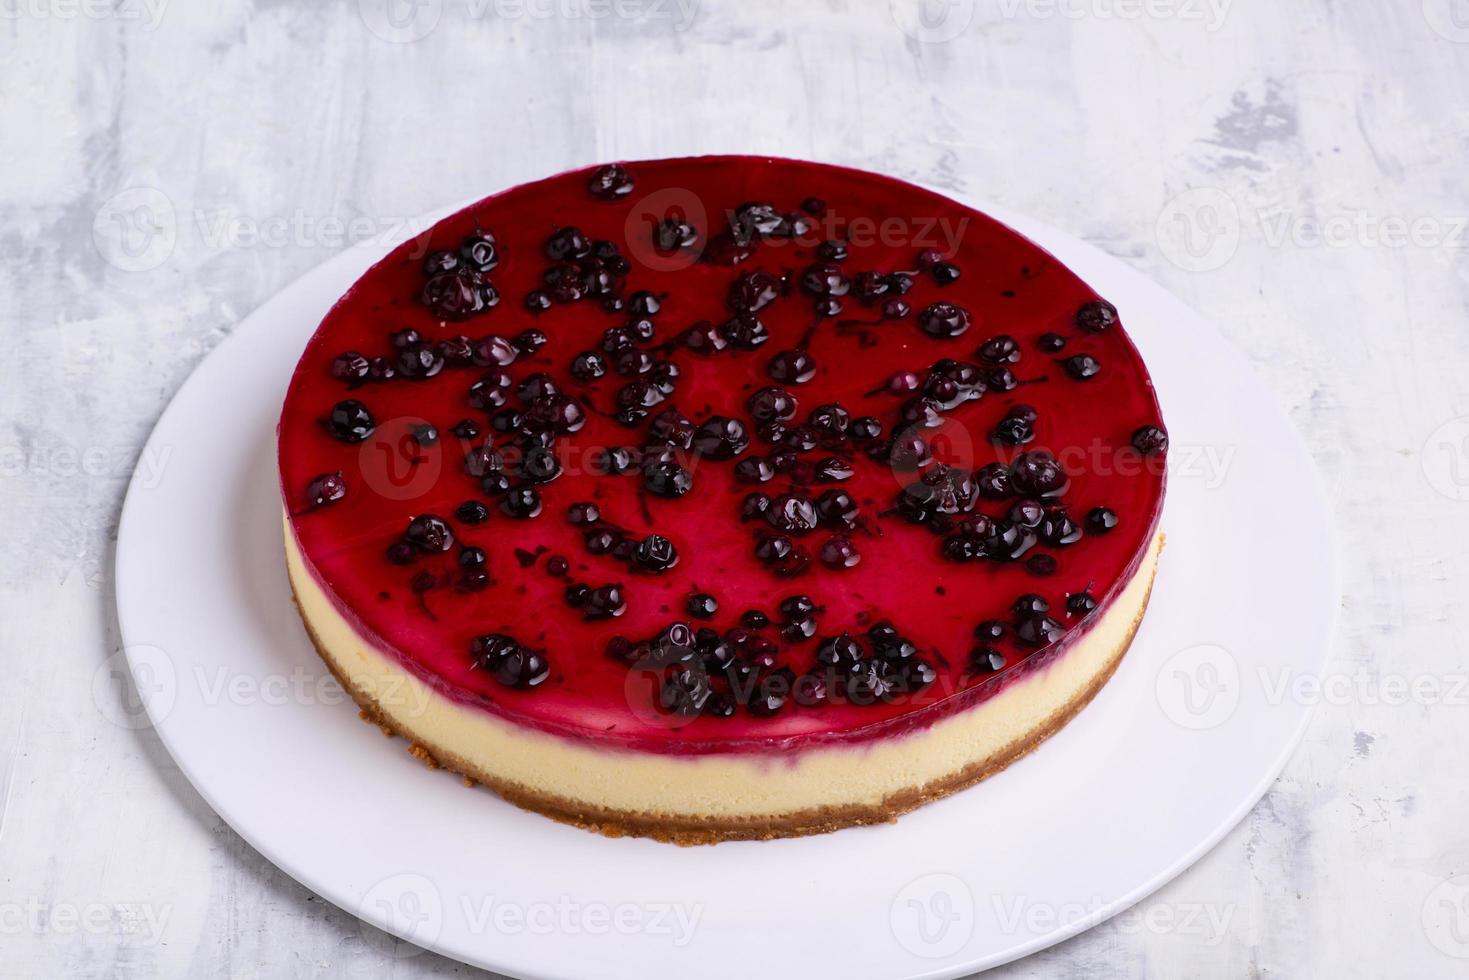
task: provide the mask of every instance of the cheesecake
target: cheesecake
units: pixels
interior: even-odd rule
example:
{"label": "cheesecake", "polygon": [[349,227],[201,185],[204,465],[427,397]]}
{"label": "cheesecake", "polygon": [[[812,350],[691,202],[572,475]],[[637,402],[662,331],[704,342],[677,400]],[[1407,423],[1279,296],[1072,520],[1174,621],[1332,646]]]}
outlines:
{"label": "cheesecake", "polygon": [[596,831],[690,844],[797,836],[880,822],[981,781],[1032,750],[1084,708],[1113,674],[1143,618],[1159,558],[1168,437],[1148,373],[1115,308],[1046,251],[992,218],[938,194],[878,174],[795,160],[726,156],[606,164],[511,188],[455,213],[377,263],[330,309],[299,358],[277,432],[286,570],[305,629],[321,658],[373,724],[407,741],[413,755],[534,812]]}

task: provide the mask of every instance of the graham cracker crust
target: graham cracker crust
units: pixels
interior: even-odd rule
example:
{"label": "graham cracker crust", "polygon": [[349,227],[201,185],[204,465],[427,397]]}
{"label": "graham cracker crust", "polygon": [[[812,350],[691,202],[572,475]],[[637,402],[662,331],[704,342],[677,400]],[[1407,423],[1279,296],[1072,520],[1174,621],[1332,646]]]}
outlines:
{"label": "graham cracker crust", "polygon": [[[309,620],[301,618],[320,658],[358,705],[360,718],[379,727],[386,736],[407,739],[409,753],[432,769],[443,769],[460,776],[467,786],[482,785],[513,805],[609,837],[640,836],[685,847],[729,841],[766,840],[828,833],[850,827],[895,822],[898,817],[928,803],[967,788],[999,772],[1030,752],[1074,718],[1112,677],[1135,636],[1148,607],[1158,564],[1152,563],[1143,604],[1108,663],[1079,694],[1030,731],[993,754],[945,778],[890,795],[879,804],[811,808],[774,817],[702,818],[613,810],[538,791],[488,773],[449,750],[431,744],[385,714],[369,694],[356,686],[324,649]],[[301,611],[292,581],[292,597]]]}

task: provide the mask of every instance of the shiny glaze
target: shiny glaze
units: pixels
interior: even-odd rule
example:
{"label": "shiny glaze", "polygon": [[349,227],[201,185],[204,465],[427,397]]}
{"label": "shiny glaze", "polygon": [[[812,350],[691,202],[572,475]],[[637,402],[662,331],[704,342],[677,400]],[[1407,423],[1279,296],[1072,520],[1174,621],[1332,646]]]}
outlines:
{"label": "shiny glaze", "polygon": [[[328,314],[300,360],[282,414],[279,449],[283,495],[293,531],[319,583],[364,636],[450,697],[545,731],[629,749],[675,753],[784,752],[810,745],[889,736],[971,706],[1053,659],[1103,612],[1137,566],[1156,528],[1165,483],[1161,463],[1125,454],[1134,429],[1162,421],[1145,367],[1120,325],[1095,335],[1076,329],[1075,311],[1097,295],[1049,254],[999,223],[936,194],[874,174],[803,162],[739,156],[628,163],[637,187],[618,201],[593,198],[583,170],[512,189],[459,212],[380,261]],[[1017,452],[990,444],[988,433],[1012,405],[1023,402],[1040,410],[1034,443],[1060,455],[1072,482],[1065,498],[1077,523],[1098,504],[1118,512],[1120,526],[1063,548],[1036,546],[1059,561],[1056,575],[1037,578],[1022,562],[954,564],[939,557],[941,538],[890,513],[900,486],[911,479],[856,453],[854,478],[840,485],[861,503],[868,529],[852,536],[863,558],[855,568],[833,571],[816,562],[797,579],[779,579],[751,557],[755,526],[738,522],[739,501],[754,487],[734,482],[731,462],[698,461],[693,492],[677,501],[646,497],[638,474],[594,478],[579,466],[588,447],[642,444],[647,425],[628,430],[609,417],[621,378],[614,373],[584,385],[569,375],[571,358],[627,319],[589,300],[530,315],[521,300],[542,283],[544,239],[558,226],[574,224],[592,238],[616,240],[633,264],[624,292],[646,289],[663,297],[652,347],[668,344],[684,374],[670,402],[696,422],[713,413],[743,417],[746,396],[771,382],[764,365],[809,333],[813,304],[795,285],[828,227],[822,218],[804,244],[767,242],[740,266],[647,262],[651,222],[639,216],[652,207],[688,207],[702,243],[744,201],[768,201],[791,213],[810,195],[823,198],[836,228],[859,217],[897,230],[851,246],[845,270],[913,270],[921,247],[937,247],[963,274],[946,287],[916,273],[907,319],[886,321],[848,295],[843,314],[818,326],[807,348],[819,365],[813,381],[789,387],[802,409],[839,401],[854,416],[877,414],[891,432],[901,399],[875,391],[897,370],[923,371],[941,356],[973,362],[982,341],[1001,332],[1018,340],[1020,389],[992,392],[949,413],[947,457],[974,468]],[[716,595],[720,609],[709,625],[728,630],[751,607],[774,615],[780,597],[805,592],[821,604],[818,638],[888,618],[938,666],[938,681],[899,704],[788,706],[774,716],[664,720],[643,703],[649,696],[604,649],[611,637],[645,638],[685,615],[685,596],[700,590]],[[508,518],[461,468],[467,444],[449,431],[462,417],[487,422],[465,399],[481,368],[447,366],[435,378],[347,386],[329,374],[331,360],[344,350],[391,356],[390,333],[412,326],[429,341],[457,334],[513,336],[532,325],[550,336],[548,345],[508,369],[517,377],[544,370],[589,408],[586,427],[560,441],[567,474],[542,488],[545,511],[533,521]],[[478,226],[497,235],[502,262],[489,276],[503,298],[497,308],[463,323],[440,323],[418,300],[425,251],[453,247]],[[698,357],[671,342],[695,320],[725,321],[728,286],[737,275],[757,268],[794,278],[790,292],[759,312],[773,339],[757,351]],[[485,549],[493,585],[476,593],[441,587],[417,596],[409,583],[423,569],[449,575],[459,548],[402,567],[383,557],[414,514],[448,518],[458,541]],[[1040,651],[1002,641],[1006,669],[980,678],[966,672],[974,625],[985,619],[1006,619],[1017,595],[1043,594],[1068,633]],[[596,500],[604,517],[639,535],[655,530],[674,541],[682,560],[663,576],[637,574],[610,556],[591,556],[565,516],[569,503]],[[470,640],[500,631],[548,654],[550,680],[531,690],[510,690],[470,665]],[[625,584],[630,600],[624,617],[587,624],[561,597],[567,581]],[[348,396],[368,404],[379,424],[373,439],[351,446],[331,438],[318,421]],[[974,325],[954,340],[936,341],[917,328],[918,311],[937,300],[958,303],[970,311]],[[349,492],[337,503],[308,509],[305,490],[315,476],[341,470]],[[487,500],[493,516],[480,526],[462,526],[452,515],[466,499]],[[1103,364],[1098,377],[1075,381],[1060,362],[1087,353]],[[1085,618],[1065,614],[1066,595],[1088,589],[1100,604]],[[780,663],[809,668],[816,642],[781,646]],[[408,438],[409,427],[425,420],[439,428],[439,444],[424,449]],[[1044,354],[1035,343],[1046,332],[1067,337],[1065,350]],[[568,579],[547,573],[552,555],[570,560]],[[1001,516],[1009,503],[980,500],[979,511]],[[814,555],[827,535],[819,531],[801,541]],[[774,495],[789,485],[779,477],[759,489]],[[752,427],[750,454],[767,452]]]}

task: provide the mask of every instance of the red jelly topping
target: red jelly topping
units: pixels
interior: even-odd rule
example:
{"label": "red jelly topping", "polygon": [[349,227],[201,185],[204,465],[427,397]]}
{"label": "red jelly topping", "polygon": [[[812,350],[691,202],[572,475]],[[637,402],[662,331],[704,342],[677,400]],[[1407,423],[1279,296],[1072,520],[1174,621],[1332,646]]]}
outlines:
{"label": "red jelly topping", "polygon": [[565,174],[491,197],[450,217],[374,266],[327,316],[299,361],[279,426],[282,488],[296,538],[316,579],[363,634],[448,696],[543,730],[649,752],[764,751],[892,734],[970,707],[1051,660],[1101,615],[1137,567],[1157,527],[1167,440],[1148,374],[1112,307],[1046,252],[992,219],[933,193],[874,174],[803,162],[737,156],[639,162]]}

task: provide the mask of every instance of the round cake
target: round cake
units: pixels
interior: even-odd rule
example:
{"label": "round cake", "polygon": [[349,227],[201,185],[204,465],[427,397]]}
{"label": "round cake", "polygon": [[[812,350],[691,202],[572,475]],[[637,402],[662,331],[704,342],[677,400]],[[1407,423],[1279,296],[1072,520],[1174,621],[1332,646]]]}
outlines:
{"label": "round cake", "polygon": [[526,808],[597,831],[692,843],[793,836],[882,821],[979,781],[1027,753],[1081,710],[1111,676],[1143,617],[1158,559],[1167,439],[1151,380],[1115,309],[1046,251],[995,220],[935,193],[873,173],[799,161],[731,156],[607,164],[511,189],[458,212],[379,261],[329,312],[304,351],[288,390],[278,433],[288,572],[302,617],[319,654],[372,722],[409,741],[412,753]]}

